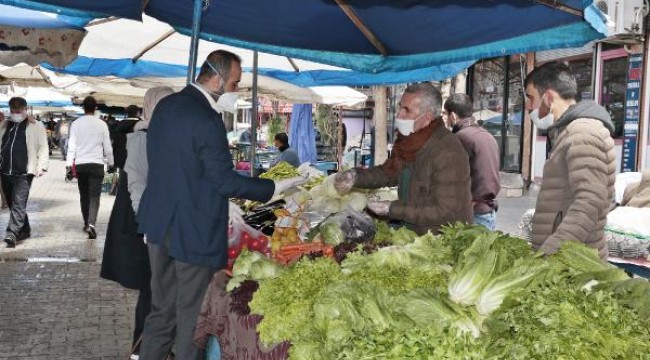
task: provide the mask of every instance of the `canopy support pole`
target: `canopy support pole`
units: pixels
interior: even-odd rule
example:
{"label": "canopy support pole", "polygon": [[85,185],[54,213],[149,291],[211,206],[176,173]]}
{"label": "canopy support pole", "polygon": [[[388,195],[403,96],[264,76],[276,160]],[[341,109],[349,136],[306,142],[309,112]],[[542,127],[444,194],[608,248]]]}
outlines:
{"label": "canopy support pole", "polygon": [[584,15],[582,10],[574,8],[564,4],[559,1],[555,0],[535,0],[535,2],[552,8],[558,10],[565,12],[569,14],[578,16],[582,18]]}
{"label": "canopy support pole", "polygon": [[95,26],[107,23],[120,19],[121,18],[114,16],[112,16],[107,18],[90,21],[85,27],[87,28],[88,27]]}
{"label": "canopy support pole", "polygon": [[367,39],[383,56],[387,56],[388,52],[386,48],[370,29],[368,28],[362,20],[356,13],[352,7],[347,3],[347,0],[335,0],[341,9],[350,19],[354,24],[362,33]]}
{"label": "canopy support pole", "polygon": [[258,52],[254,50],[253,57],[253,68],[252,91],[251,128],[251,150],[250,158],[251,168],[251,177],[255,177],[256,167],[256,156],[257,134],[258,108]]}
{"label": "canopy support pole", "polygon": [[148,45],[141,51],[135,56],[131,59],[132,63],[136,63],[142,56],[168,38],[176,32],[174,29],[170,29],[153,42]]}
{"label": "canopy support pole", "polygon": [[196,70],[198,48],[199,40],[199,36],[201,25],[202,12],[203,0],[194,0],[194,4],[193,19],[189,61],[188,68],[187,83],[188,85],[194,81]]}
{"label": "canopy support pole", "polygon": [[295,71],[296,72],[300,72],[300,70],[299,68],[293,59],[289,57],[287,57],[287,59]]}

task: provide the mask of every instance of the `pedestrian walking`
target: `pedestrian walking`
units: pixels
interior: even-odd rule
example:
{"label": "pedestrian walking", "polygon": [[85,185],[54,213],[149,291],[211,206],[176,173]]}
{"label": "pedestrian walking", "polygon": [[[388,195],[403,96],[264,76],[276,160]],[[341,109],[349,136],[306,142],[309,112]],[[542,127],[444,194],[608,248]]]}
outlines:
{"label": "pedestrian walking", "polygon": [[531,119],[538,129],[547,130],[551,145],[551,154],[544,166],[543,179],[537,201],[532,226],[532,243],[534,248],[549,254],[556,253],[564,241],[577,240],[598,250],[602,259],[607,258],[608,252],[604,232],[608,214],[614,198],[616,165],[616,157],[612,135],[614,128],[610,115],[605,108],[590,100],[576,102],[577,90],[576,79],[567,65],[557,62],[551,62],[534,69],[525,79],[526,108],[530,113]]}
{"label": "pedestrian walking", "polygon": [[55,131],[58,141],[59,147],[63,158],[63,162],[67,160],[67,147],[69,138],[69,134],[72,120],[64,116],[60,121],[58,121],[56,126]]}
{"label": "pedestrian walking", "polygon": [[19,242],[31,237],[31,229],[26,209],[29,194],[34,177],[41,177],[47,170],[49,161],[47,136],[44,128],[33,119],[29,119],[27,115],[27,103],[25,99],[20,97],[15,97],[9,100],[10,115],[8,120],[0,123],[0,137],[2,141],[0,155],[0,169],[2,181],[2,190],[6,197],[10,212],[10,216],[4,240],[8,247],[13,248]]}
{"label": "pedestrian walking", "polygon": [[475,224],[483,225],[489,229],[494,231],[496,227],[497,196],[501,188],[499,171],[500,167],[499,148],[495,138],[486,129],[479,125],[473,115],[473,103],[468,94],[452,94],[445,102],[443,114],[447,119],[448,124],[452,126],[452,131],[460,141],[467,153],[469,158],[472,196],[472,204]]}
{"label": "pedestrian walking", "polygon": [[[5,195],[1,185],[1,175],[0,177],[0,191],[1,205],[1,209],[5,209],[8,208],[8,207]],[[5,120],[4,113],[0,112],[0,126]]]}
{"label": "pedestrian walking", "polygon": [[108,129],[105,123],[94,115],[97,108],[97,102],[91,95],[84,99],[83,104],[85,115],[77,119],[71,127],[68,149],[67,165],[69,169],[75,164],[79,188],[81,209],[84,225],[84,231],[88,233],[89,239],[95,239],[97,235],[95,227],[100,201],[103,180],[105,172],[104,167],[108,162],[108,173],[114,172],[113,166],[114,162],[112,148]]}
{"label": "pedestrian walking", "polygon": [[133,350],[131,356],[132,360],[138,359],[139,347],[145,320],[151,309],[151,292],[150,287],[151,273],[147,247],[141,234],[139,234],[135,215],[138,209],[140,199],[146,185],[148,169],[146,155],[146,141],[147,131],[153,110],[159,101],[164,97],[174,93],[173,89],[166,87],[149,89],[145,94],[143,112],[144,120],[139,122],[136,131],[127,136],[128,155],[125,160],[125,169],[119,172],[120,178],[115,201],[109,220],[107,231],[100,276],[105,279],[114,281],[129,289],[140,290],[135,310],[135,323],[133,333]]}
{"label": "pedestrian walking", "polygon": [[303,178],[292,178],[275,183],[270,180],[241,176],[235,172],[227,141],[226,129],[219,111],[232,108],[237,97],[236,93],[241,77],[241,59],[233,53],[220,50],[211,53],[203,64],[196,82],[187,86],[181,92],[165,97],[155,108],[147,134],[148,182],[138,208],[139,230],[147,235],[152,274],[152,310],[146,320],[140,357],[145,360],[161,360],[175,347],[176,358],[186,360],[203,359],[203,352],[193,343],[193,334],[202,301],[213,273],[227,266],[229,198],[241,198],[265,202],[289,187],[303,182]]}

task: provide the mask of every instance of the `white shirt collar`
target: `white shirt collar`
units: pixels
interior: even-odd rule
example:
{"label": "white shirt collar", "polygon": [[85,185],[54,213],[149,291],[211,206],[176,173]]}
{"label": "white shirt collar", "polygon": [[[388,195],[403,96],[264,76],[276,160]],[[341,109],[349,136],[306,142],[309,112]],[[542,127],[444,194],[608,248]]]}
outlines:
{"label": "white shirt collar", "polygon": [[195,83],[191,83],[192,87],[193,86],[201,92],[206,98],[210,104],[213,109],[218,113],[221,114],[221,111],[217,110],[216,104],[217,106],[217,104],[213,97],[201,86],[200,85]]}

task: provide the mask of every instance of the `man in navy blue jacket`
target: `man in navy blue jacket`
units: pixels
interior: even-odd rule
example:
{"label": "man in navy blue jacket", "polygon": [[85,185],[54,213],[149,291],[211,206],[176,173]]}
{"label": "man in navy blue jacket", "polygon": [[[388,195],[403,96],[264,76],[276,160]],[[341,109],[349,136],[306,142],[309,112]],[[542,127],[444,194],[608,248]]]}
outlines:
{"label": "man in navy blue jacket", "polygon": [[264,202],[290,187],[301,183],[301,177],[274,183],[270,180],[242,177],[235,172],[221,115],[216,111],[224,108],[227,97],[231,100],[241,78],[241,60],[237,55],[220,50],[210,54],[202,66],[197,81],[178,93],[166,97],[156,106],[147,135],[148,182],[139,207],[138,216],[140,231],[147,236],[152,272],[152,311],[146,320],[140,358],[146,360],[159,360],[165,358],[175,341],[176,358],[185,360],[202,359],[203,355],[192,341],[195,324],[206,289],[213,274],[227,265],[227,239],[229,198],[241,198]]}

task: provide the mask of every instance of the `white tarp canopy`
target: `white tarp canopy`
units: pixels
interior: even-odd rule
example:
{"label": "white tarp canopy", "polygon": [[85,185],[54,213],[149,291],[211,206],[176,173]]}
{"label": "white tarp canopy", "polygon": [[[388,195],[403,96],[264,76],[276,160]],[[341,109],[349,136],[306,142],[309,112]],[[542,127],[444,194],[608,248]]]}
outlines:
{"label": "white tarp canopy", "polygon": [[[22,64],[12,67],[0,66],[0,85],[51,87],[62,93],[77,97],[84,97],[92,94],[98,101],[110,106],[127,106],[133,104],[142,106],[144,94],[148,88],[159,86],[170,86],[179,91],[185,84],[186,78],[145,77],[141,78],[125,79],[114,77],[79,77],[55,73],[47,69]],[[301,87],[266,76],[258,76],[258,93],[262,96],[297,103],[319,103],[351,107],[364,106],[367,96],[348,87],[340,86],[316,87]],[[244,73],[240,85],[242,92],[249,96],[252,85],[252,73]]]}
{"label": "white tarp canopy", "polygon": [[[90,58],[107,59],[133,59],[142,54],[139,60],[186,66],[190,45],[190,37],[174,32],[169,25],[144,15],[142,23],[125,19],[118,19],[85,27],[87,34],[79,49],[79,55]],[[22,64],[12,67],[0,66],[0,85],[5,84],[52,87],[65,94],[77,97],[92,95],[99,101],[111,106],[127,106],[133,104],[142,106],[145,89],[157,86],[170,86],[178,90],[185,86],[186,77],[137,77],[126,79],[110,76],[96,77],[64,75],[39,67],[33,67]],[[270,77],[258,75],[258,95],[294,103],[319,103],[352,107],[364,107],[367,96],[346,86],[323,87],[302,87]],[[338,69],[331,66],[300,60],[290,60],[285,57],[259,53],[259,67],[293,71],[295,65],[301,70],[330,69]],[[218,49],[224,49],[242,56],[243,67],[252,67],[253,51],[223,45],[200,40],[198,58],[201,64],[209,53]],[[250,98],[252,86],[252,72],[243,72],[240,87],[244,97]]]}
{"label": "white tarp canopy", "polygon": [[[94,58],[121,59],[132,59],[138,56],[141,52],[146,51],[139,59],[172,64],[187,65],[189,56],[190,42],[190,37],[174,32],[172,26],[143,14],[143,21],[139,22],[126,19],[119,19],[86,27],[87,34],[79,49],[79,55]],[[253,51],[220,44],[200,39],[197,57],[199,66],[211,52],[220,49],[232,52],[240,56],[244,67],[253,67]],[[293,71],[294,68],[286,57],[262,53],[259,53],[258,58],[259,67]],[[337,67],[296,59],[291,59],[300,71],[309,70],[343,70]],[[159,43],[152,47],[151,46],[162,39]]]}
{"label": "white tarp canopy", "polygon": [[[142,23],[126,19],[118,19],[86,27],[88,32],[79,50],[79,55],[90,58],[107,59],[132,59],[136,61],[147,61],[186,66],[188,61],[190,45],[190,37],[175,32],[171,26],[145,15]],[[303,87],[262,75],[258,75],[258,95],[295,103],[320,103],[353,107],[364,107],[367,96],[348,87],[340,86],[331,87],[329,91]],[[295,65],[299,70],[340,69],[332,66],[267,54],[259,53],[258,62],[260,67],[292,71]],[[253,51],[219,44],[203,40],[199,43],[198,59],[200,65],[211,51],[221,49],[228,50],[241,56],[243,67],[253,67]],[[165,85],[179,89],[186,85],[186,77],[146,77],[124,79],[136,87],[148,88]],[[244,72],[240,86],[242,92],[250,96],[252,85],[252,73]],[[110,77],[100,77],[112,86],[117,83],[116,78]],[[100,86],[95,80],[91,85]],[[83,81],[89,81],[87,77],[83,77]]]}

